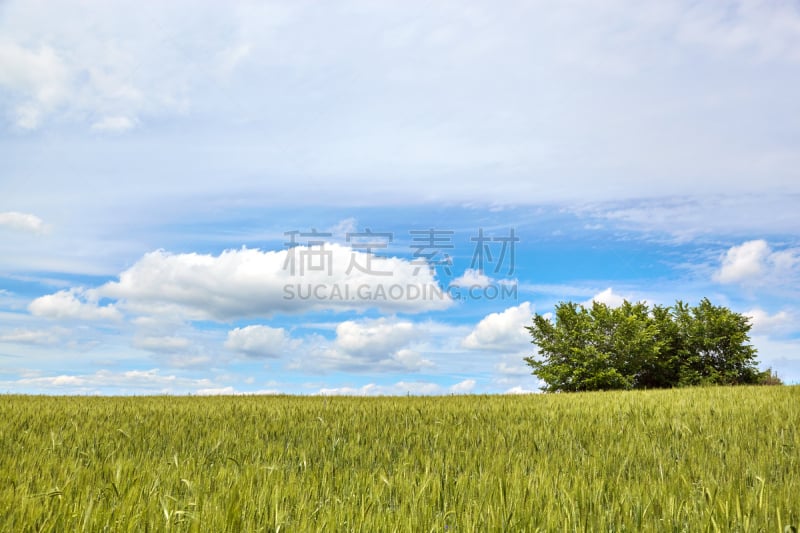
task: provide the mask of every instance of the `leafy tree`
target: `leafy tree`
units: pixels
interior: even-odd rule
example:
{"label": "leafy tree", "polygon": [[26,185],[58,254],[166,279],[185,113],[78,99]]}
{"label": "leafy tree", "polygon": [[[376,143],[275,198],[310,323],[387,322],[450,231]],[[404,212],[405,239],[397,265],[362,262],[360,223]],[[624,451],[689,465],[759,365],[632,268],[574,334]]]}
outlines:
{"label": "leafy tree", "polygon": [[744,384],[766,382],[772,374],[758,372],[755,359],[756,351],[749,343],[750,324],[747,318],[726,308],[712,305],[707,298],[693,308],[678,300],[673,307],[655,306],[651,309],[647,304],[625,302],[616,309],[595,301],[590,308],[570,302],[563,302],[556,306],[553,321],[537,313],[533,318],[533,324],[527,328],[538,348],[540,358],[530,357],[525,359],[537,376],[545,382],[544,391],[572,391],[655,388],[705,384]]}
{"label": "leafy tree", "polygon": [[705,297],[697,306],[690,308],[682,302],[677,302],[675,308],[676,320],[679,325],[680,339],[684,345],[681,353],[679,385],[722,384],[757,384],[761,375],[755,364],[756,349],[750,345],[748,333],[751,328],[748,318],[723,307],[715,306]]}

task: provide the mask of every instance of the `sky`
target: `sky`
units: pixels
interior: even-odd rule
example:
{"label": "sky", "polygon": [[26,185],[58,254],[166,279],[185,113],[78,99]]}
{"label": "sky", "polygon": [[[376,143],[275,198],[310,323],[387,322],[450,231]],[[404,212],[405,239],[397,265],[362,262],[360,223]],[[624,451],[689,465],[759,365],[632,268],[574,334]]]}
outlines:
{"label": "sky", "polygon": [[0,393],[73,394],[430,394],[529,393],[542,385],[522,360],[536,352],[524,327],[562,301],[617,305],[625,299],[663,305],[706,298],[750,317],[760,368],[772,367],[787,384],[800,382],[800,4],[793,0],[502,2],[447,1],[79,2],[0,1]]}

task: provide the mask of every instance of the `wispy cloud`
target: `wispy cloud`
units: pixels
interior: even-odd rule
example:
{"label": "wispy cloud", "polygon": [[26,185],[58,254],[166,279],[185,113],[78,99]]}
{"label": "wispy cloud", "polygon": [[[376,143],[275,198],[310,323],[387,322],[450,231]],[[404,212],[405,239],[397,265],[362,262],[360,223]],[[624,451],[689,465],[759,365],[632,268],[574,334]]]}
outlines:
{"label": "wispy cloud", "polygon": [[91,125],[91,129],[96,131],[117,133],[126,131],[135,127],[135,121],[125,116],[106,116]]}
{"label": "wispy cloud", "polygon": [[35,233],[44,233],[49,228],[40,218],[33,214],[16,212],[0,212],[0,227],[4,226],[11,229]]}
{"label": "wispy cloud", "polygon": [[146,370],[131,370],[121,371],[101,370],[88,374],[64,374],[45,376],[26,377],[11,381],[0,381],[0,386],[5,390],[17,390],[22,389],[54,394],[74,393],[81,394],[96,394],[111,390],[124,394],[149,392],[150,393],[184,393],[209,388],[214,385],[213,381],[205,378],[197,379],[181,377],[175,374],[164,374],[157,368]]}
{"label": "wispy cloud", "polygon": [[17,328],[9,332],[4,333],[0,333],[0,342],[4,342],[28,344],[54,345],[63,341],[64,337],[68,332],[65,328],[54,328],[37,330],[21,328]]}

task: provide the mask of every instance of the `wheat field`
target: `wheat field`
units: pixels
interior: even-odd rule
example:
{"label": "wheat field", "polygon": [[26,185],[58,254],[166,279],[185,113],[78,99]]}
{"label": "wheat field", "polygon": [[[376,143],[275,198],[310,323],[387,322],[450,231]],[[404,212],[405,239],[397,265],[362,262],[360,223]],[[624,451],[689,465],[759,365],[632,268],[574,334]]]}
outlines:
{"label": "wheat field", "polygon": [[790,531],[800,525],[800,386],[784,386],[512,396],[391,397],[382,398],[262,396],[216,397],[78,397],[0,396],[0,530],[9,532],[120,531],[338,531],[463,532],[486,531]]}

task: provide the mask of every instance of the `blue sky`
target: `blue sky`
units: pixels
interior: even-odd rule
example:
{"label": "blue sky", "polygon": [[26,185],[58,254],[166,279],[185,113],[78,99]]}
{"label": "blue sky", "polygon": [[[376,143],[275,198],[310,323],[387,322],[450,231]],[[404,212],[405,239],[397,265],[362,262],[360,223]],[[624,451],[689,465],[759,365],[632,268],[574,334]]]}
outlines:
{"label": "blue sky", "polygon": [[[791,1],[613,2],[439,2],[260,2],[80,3],[6,1],[0,4],[0,391],[57,394],[199,394],[255,392],[381,394],[534,392],[540,385],[521,360],[535,350],[523,328],[534,313],[549,313],[559,301],[618,303],[624,298],[662,304],[706,298],[751,316],[761,367],[772,366],[786,382],[800,383],[800,149],[800,6]],[[322,239],[299,236],[290,252],[287,232],[331,234]],[[287,258],[294,253],[307,264],[292,276]],[[431,229],[443,247],[419,246]],[[482,251],[484,271],[472,260]]]}

